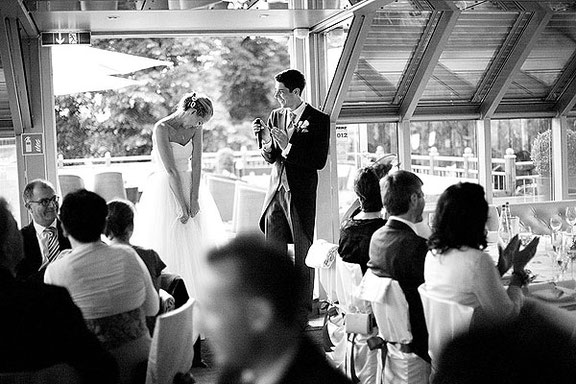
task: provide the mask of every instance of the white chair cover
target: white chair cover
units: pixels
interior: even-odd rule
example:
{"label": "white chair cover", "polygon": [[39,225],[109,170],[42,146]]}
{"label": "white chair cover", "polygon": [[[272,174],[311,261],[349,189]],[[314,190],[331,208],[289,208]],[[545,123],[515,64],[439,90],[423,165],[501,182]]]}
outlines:
{"label": "white chair cover", "polygon": [[[334,263],[336,267],[335,284],[336,293],[340,308],[346,313],[371,313],[372,310],[369,302],[357,297],[357,291],[362,279],[362,272],[359,265],[342,261],[340,257],[337,257]],[[352,359],[355,375],[355,377],[359,379],[361,384],[375,384],[377,376],[379,350],[370,351],[367,345],[367,339],[376,333],[370,335],[354,334],[354,343],[351,342],[352,334],[349,335],[346,350],[346,359],[348,362],[346,369],[348,376],[352,371]]]}
{"label": "white chair cover", "polygon": [[383,375],[385,383],[400,383],[413,384],[427,383],[430,372],[430,365],[415,354],[402,352],[400,344],[409,344],[413,339],[410,326],[408,304],[404,294],[398,282],[390,278],[375,276],[369,268],[357,290],[359,298],[370,301],[379,331],[378,333],[381,338],[388,342],[387,346],[388,350]]}
{"label": "white chair cover", "polygon": [[85,188],[85,184],[83,179],[79,176],[75,175],[70,175],[62,174],[58,175],[58,179],[60,191],[60,196],[65,197],[68,193],[73,192],[77,190]]}
{"label": "white chair cover", "polygon": [[407,344],[412,341],[412,337],[409,319],[408,305],[403,292],[398,282],[392,279],[383,277],[378,277],[369,269],[364,276],[358,290],[358,297],[371,302],[372,308],[379,330],[380,337],[389,342],[396,342]]}
{"label": "white chair cover", "polygon": [[432,361],[432,366],[434,371],[435,361],[439,356],[445,344],[461,333],[468,332],[474,309],[473,307],[465,306],[453,301],[438,298],[431,295],[427,291],[424,283],[418,289],[423,305],[425,319],[429,335],[429,354]]}
{"label": "white chair cover", "polygon": [[335,262],[336,266],[336,287],[337,299],[344,311],[349,312],[371,313],[371,310],[369,302],[358,298],[356,294],[357,288],[360,284],[362,280],[362,272],[359,265],[342,261],[340,257],[338,257]]}
{"label": "white chair cover", "polygon": [[338,245],[329,242],[323,239],[316,239],[313,243],[309,249],[305,261],[306,265],[311,268],[318,268],[327,269],[331,267],[335,260],[338,256]]}
{"label": "white chair cover", "polygon": [[108,202],[116,198],[123,199],[127,199],[123,177],[121,172],[103,172],[94,175],[94,192],[101,196]]}
{"label": "white chair cover", "polygon": [[195,336],[193,333],[193,310],[195,299],[189,299],[186,303],[179,308],[157,317],[155,328],[149,355],[146,379],[146,384],[159,383],[157,384],[172,383],[175,375],[179,372],[187,373],[191,366],[194,353],[193,347],[195,340]]}

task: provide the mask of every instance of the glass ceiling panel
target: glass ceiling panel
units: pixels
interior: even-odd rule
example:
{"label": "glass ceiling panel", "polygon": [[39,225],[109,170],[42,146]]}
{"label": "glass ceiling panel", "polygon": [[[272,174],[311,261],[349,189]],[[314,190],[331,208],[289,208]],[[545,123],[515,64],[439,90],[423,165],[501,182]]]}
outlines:
{"label": "glass ceiling panel", "polygon": [[504,100],[519,99],[546,99],[576,52],[576,14],[570,13],[558,13],[553,15],[549,23],[539,37],[536,44],[523,64],[519,73],[515,75],[509,90],[504,96]]}
{"label": "glass ceiling panel", "polygon": [[382,102],[392,104],[405,71],[415,53],[431,14],[431,11],[413,10],[406,10],[399,7],[400,1],[376,13],[361,54],[344,102]]}
{"label": "glass ceiling panel", "polygon": [[306,0],[302,1],[284,0],[23,0],[30,11],[75,11],[80,10],[84,11],[103,10],[176,10],[199,9],[233,9],[237,10],[242,9],[343,9],[348,7],[352,4],[347,0]]}
{"label": "glass ceiling panel", "polygon": [[509,33],[518,15],[517,13],[482,13],[477,10],[473,12],[463,12],[458,19],[457,23],[439,60],[421,98],[421,102],[470,102],[474,95],[490,64]]}

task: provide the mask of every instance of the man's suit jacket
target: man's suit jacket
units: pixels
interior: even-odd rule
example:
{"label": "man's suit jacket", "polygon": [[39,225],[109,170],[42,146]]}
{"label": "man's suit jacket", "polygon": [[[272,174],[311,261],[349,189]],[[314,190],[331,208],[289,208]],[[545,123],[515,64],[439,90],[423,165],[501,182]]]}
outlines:
{"label": "man's suit jacket", "polygon": [[[307,336],[303,336],[294,359],[283,376],[277,384],[351,384],[352,382],[339,370],[334,367],[327,361],[324,353],[320,350],[319,346],[314,344]],[[222,371],[217,381],[217,384],[237,384],[242,382],[239,378],[242,372],[238,370]]]}
{"label": "man's suit jacket", "polygon": [[118,376],[118,369],[114,358],[104,350],[99,341],[87,328],[79,308],[74,304],[68,292],[65,288],[45,284],[34,281],[17,281],[8,270],[0,267],[0,340],[0,372],[20,372],[37,370],[58,364],[65,363],[76,369],[86,383],[115,383]]}
{"label": "man's suit jacket", "polygon": [[[275,194],[281,182],[281,175],[285,172],[290,190],[292,201],[302,225],[306,236],[312,241],[314,233],[314,229],[316,209],[316,198],[318,179],[318,171],[326,165],[329,143],[329,133],[330,123],[329,116],[307,104],[290,139],[291,149],[285,159],[282,154],[282,150],[273,142],[271,152],[262,149],[262,155],[267,162],[273,164],[268,191],[265,200],[260,221],[260,228],[264,231],[265,213]],[[268,120],[268,126],[286,129],[289,123],[289,110],[280,108],[273,111]]]}
{"label": "man's suit jacket", "polygon": [[370,258],[368,265],[377,276],[388,277],[398,281],[405,295],[408,304],[411,329],[413,337],[412,344],[417,355],[429,362],[428,349],[428,334],[425,322],[422,303],[417,289],[424,281],[424,262],[428,250],[425,239],[419,236],[406,224],[397,220],[389,219],[385,225],[374,233],[371,240],[369,252]]}
{"label": "man's suit jacket", "polygon": [[[17,279],[26,279],[31,278],[39,281],[43,281],[44,269],[40,272],[39,269],[42,264],[43,258],[39,243],[37,239],[36,231],[32,221],[30,224],[22,228],[21,230],[24,246],[24,257],[17,269]],[[69,240],[64,236],[60,221],[57,220],[56,225],[58,233],[58,238],[60,246],[60,250],[69,249],[71,248]]]}

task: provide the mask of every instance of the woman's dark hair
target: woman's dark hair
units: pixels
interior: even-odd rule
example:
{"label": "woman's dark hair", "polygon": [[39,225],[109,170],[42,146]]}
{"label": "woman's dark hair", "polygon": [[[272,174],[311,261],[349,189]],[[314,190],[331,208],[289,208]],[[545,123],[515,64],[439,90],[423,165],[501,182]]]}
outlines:
{"label": "woman's dark hair", "polygon": [[428,241],[428,247],[442,253],[452,248],[458,249],[464,246],[483,250],[487,245],[485,228],[488,215],[488,204],[484,196],[484,188],[478,184],[465,182],[454,184],[446,189],[439,198],[434,216],[434,226],[433,231]]}
{"label": "woman's dark hair", "polygon": [[104,233],[107,237],[113,236],[128,241],[130,232],[133,230],[134,222],[134,210],[133,205],[130,201],[122,200],[113,200],[108,203],[108,214],[106,220],[106,225]]}
{"label": "woman's dark hair", "polygon": [[359,199],[362,212],[377,212],[383,208],[379,183],[379,178],[375,170],[371,167],[360,168],[354,182],[354,191],[357,195]]}

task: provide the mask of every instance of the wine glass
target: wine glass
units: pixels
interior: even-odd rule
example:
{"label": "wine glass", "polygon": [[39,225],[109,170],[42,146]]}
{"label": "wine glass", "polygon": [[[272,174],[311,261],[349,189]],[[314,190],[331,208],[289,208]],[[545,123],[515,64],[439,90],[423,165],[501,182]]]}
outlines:
{"label": "wine glass", "polygon": [[569,262],[569,258],[565,256],[563,252],[556,252],[555,254],[554,265],[556,271],[557,271],[554,277],[554,281],[557,282],[564,280],[564,276]]}
{"label": "wine glass", "polygon": [[571,207],[567,207],[565,212],[566,214],[566,220],[567,222],[570,226],[570,232],[573,232],[573,228],[576,223],[576,206],[569,206]]}
{"label": "wine glass", "polygon": [[574,262],[576,259],[576,233],[570,233],[564,232],[562,235],[562,253],[567,259],[567,261],[570,261],[571,267],[571,279],[574,280]]}
{"label": "wine glass", "polygon": [[562,218],[558,215],[554,215],[550,217],[549,224],[552,231],[551,237],[551,241],[553,249],[556,253],[558,251],[558,247],[560,244],[561,239],[560,238],[559,233],[558,233],[562,227],[563,223]]}
{"label": "wine glass", "polygon": [[525,225],[521,225],[519,229],[519,233],[518,234],[520,242],[523,247],[527,246],[529,244],[533,237],[532,231],[530,226]]}

